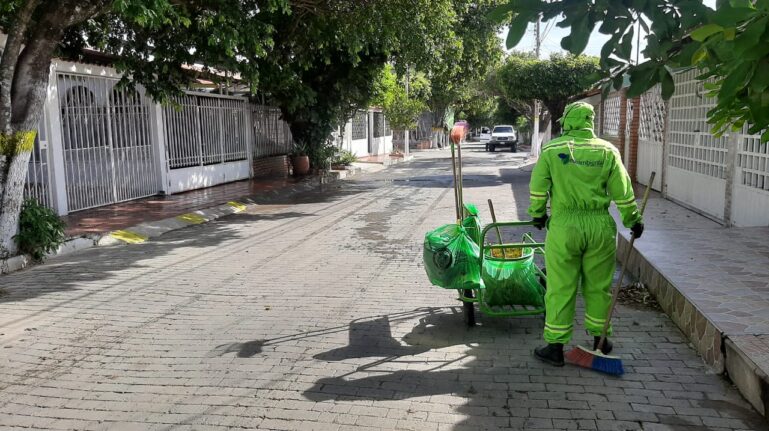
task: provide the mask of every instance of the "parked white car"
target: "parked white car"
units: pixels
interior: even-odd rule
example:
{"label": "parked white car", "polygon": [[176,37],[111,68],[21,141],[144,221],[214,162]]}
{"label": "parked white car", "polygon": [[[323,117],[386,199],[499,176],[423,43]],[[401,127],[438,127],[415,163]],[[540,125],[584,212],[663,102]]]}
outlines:
{"label": "parked white car", "polygon": [[491,130],[487,127],[482,127],[480,131],[479,140],[481,143],[486,144],[491,140]]}
{"label": "parked white car", "polygon": [[497,147],[510,146],[512,152],[517,152],[517,134],[513,126],[509,125],[495,125],[491,133],[491,139],[485,146],[487,151],[494,152]]}

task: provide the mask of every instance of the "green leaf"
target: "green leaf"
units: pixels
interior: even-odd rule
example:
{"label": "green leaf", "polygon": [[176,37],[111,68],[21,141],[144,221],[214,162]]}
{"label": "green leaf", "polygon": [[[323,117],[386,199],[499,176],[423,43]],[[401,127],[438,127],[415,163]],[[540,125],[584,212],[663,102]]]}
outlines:
{"label": "green leaf", "polygon": [[661,94],[664,100],[668,100],[674,94],[675,86],[674,80],[669,70],[664,67],[660,69],[661,87]]}
{"label": "green leaf", "polygon": [[486,15],[488,20],[497,23],[502,23],[507,18],[509,13],[513,10],[513,2],[509,0],[509,2],[498,5],[491,9]]}
{"label": "green leaf", "polygon": [[769,85],[769,59],[765,58],[758,63],[756,70],[750,82],[750,86],[753,91],[760,92],[765,90]]}
{"label": "green leaf", "polygon": [[634,35],[634,28],[631,27],[627,33],[623,37],[621,42],[619,46],[619,56],[624,59],[629,60],[632,54],[633,41]]}
{"label": "green leaf", "polygon": [[508,49],[511,49],[518,45],[518,44],[524,35],[528,26],[529,20],[529,15],[517,14],[513,19],[510,24],[506,41],[506,45]]}
{"label": "green leaf", "polygon": [[708,53],[706,47],[703,45],[695,52],[691,58],[691,64],[694,65],[703,61],[708,58]]}
{"label": "green leaf", "polygon": [[712,35],[723,31],[724,29],[721,25],[713,24],[707,24],[691,32],[690,36],[693,40],[701,42],[708,38],[708,37]]}
{"label": "green leaf", "polygon": [[588,15],[584,14],[575,20],[571,27],[571,31],[570,35],[562,40],[562,47],[575,55],[581,54],[584,50],[588,42],[591,33],[593,29],[593,25],[588,22]]}
{"label": "green leaf", "polygon": [[763,143],[769,142],[769,130],[766,130],[761,134],[760,141]]}
{"label": "green leaf", "polygon": [[744,8],[755,9],[755,8],[751,0],[730,0],[729,3],[731,7],[736,8]]}
{"label": "green leaf", "polygon": [[760,41],[767,28],[767,24],[769,23],[769,17],[764,17],[748,24],[745,28],[735,39],[734,51],[735,55],[740,56],[746,53],[756,50],[756,46],[765,44]]}
{"label": "green leaf", "polygon": [[724,29],[724,39],[728,41],[734,40],[736,34],[736,30],[735,27],[729,27]]}
{"label": "green leaf", "polygon": [[728,4],[724,4],[717,9],[716,13],[712,15],[713,23],[726,27],[734,26],[748,19],[756,13],[755,9],[742,7],[733,7]]}
{"label": "green leaf", "polygon": [[639,96],[646,91],[657,82],[658,71],[659,65],[649,62],[647,62],[633,68],[630,73],[630,86],[628,90],[628,97],[632,98]]}
{"label": "green leaf", "polygon": [[733,95],[743,87],[747,79],[751,77],[754,64],[749,62],[744,62],[735,68],[732,72],[727,75],[722,84],[719,93],[719,97],[728,97]]}

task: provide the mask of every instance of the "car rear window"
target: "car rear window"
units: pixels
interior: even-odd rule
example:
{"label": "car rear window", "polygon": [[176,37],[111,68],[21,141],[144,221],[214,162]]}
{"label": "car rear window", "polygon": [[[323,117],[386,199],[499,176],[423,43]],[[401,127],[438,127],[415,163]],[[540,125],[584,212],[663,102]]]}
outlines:
{"label": "car rear window", "polygon": [[513,132],[513,128],[511,127],[495,127],[493,131],[495,133],[511,133]]}

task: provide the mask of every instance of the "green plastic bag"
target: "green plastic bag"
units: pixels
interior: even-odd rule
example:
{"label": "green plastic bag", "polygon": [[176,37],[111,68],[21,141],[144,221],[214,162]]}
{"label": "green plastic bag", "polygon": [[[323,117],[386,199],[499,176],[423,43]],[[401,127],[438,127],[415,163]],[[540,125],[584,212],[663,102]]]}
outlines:
{"label": "green plastic bag", "polygon": [[535,268],[533,249],[525,248],[521,258],[496,258],[491,255],[491,249],[486,249],[481,272],[484,290],[483,295],[484,301],[488,306],[523,305],[540,307],[544,305],[544,299],[545,289],[539,281],[539,274]]}
{"label": "green plastic bag", "polygon": [[479,250],[478,246],[465,227],[454,224],[448,224],[429,232],[425,236],[423,251],[423,259],[426,272],[432,284],[440,287],[452,289],[477,289],[480,285],[480,273]]}

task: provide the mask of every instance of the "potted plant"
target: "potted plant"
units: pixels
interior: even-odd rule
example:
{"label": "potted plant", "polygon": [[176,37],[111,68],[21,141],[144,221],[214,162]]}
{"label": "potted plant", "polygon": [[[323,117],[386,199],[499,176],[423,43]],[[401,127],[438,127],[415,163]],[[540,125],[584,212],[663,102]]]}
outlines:
{"label": "potted plant", "polygon": [[293,174],[296,176],[307,175],[310,170],[310,160],[308,154],[308,147],[304,144],[295,144],[291,153],[291,163],[293,170]]}

